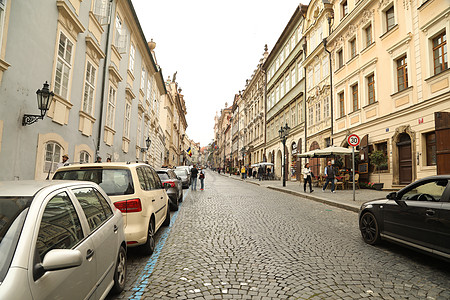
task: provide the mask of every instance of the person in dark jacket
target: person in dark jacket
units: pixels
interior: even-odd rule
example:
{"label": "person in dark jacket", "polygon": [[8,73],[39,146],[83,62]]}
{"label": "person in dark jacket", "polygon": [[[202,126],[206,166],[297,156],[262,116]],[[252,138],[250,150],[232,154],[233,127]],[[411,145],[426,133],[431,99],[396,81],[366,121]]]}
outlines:
{"label": "person in dark jacket", "polygon": [[326,189],[329,182],[331,182],[331,192],[334,193],[335,193],[335,182],[334,184],[335,176],[335,171],[332,165],[331,161],[328,161],[328,165],[325,168],[325,172],[326,180],[322,190],[324,193]]}
{"label": "person in dark jacket", "polygon": [[191,190],[196,190],[197,178],[198,172],[198,168],[197,170],[196,165],[193,165],[193,168],[191,170]]}

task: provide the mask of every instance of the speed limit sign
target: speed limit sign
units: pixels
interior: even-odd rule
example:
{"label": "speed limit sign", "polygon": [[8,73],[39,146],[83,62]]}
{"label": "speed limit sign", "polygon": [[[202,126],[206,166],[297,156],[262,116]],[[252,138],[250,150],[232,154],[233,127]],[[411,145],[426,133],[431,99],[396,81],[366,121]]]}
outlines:
{"label": "speed limit sign", "polygon": [[360,144],[360,140],[359,136],[355,134],[351,134],[350,136],[349,134],[347,141],[349,145],[355,147],[359,145]]}

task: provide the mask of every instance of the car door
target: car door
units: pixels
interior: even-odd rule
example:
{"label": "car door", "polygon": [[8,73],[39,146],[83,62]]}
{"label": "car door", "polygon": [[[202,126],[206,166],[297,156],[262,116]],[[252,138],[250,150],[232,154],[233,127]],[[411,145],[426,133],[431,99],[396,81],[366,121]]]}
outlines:
{"label": "car door", "polygon": [[83,187],[79,188],[74,188],[71,190],[78,201],[84,213],[90,230],[89,237],[93,244],[94,250],[94,256],[96,256],[97,270],[95,281],[98,287],[96,299],[100,297],[108,287],[108,285],[112,282],[115,263],[118,252],[118,247],[119,243],[118,238],[118,220],[114,217],[113,212],[106,199],[97,190],[92,187]]}
{"label": "car door", "polygon": [[166,209],[165,211],[166,202],[164,198],[165,191],[159,178],[155,171],[149,167],[145,167],[145,173],[148,178],[151,185],[150,186],[155,202],[155,209],[156,223],[155,230],[157,230],[165,219],[166,215]]}
{"label": "car door", "polygon": [[441,205],[437,212],[438,218],[437,228],[436,229],[438,236],[436,248],[437,251],[445,253],[446,257],[450,259],[450,184],[448,182],[447,187],[441,200]]}
{"label": "car door", "polygon": [[181,196],[182,186],[182,182],[178,178],[174,171],[170,170],[168,172],[169,176],[175,183],[177,188],[178,196],[179,197]]}
{"label": "car door", "polygon": [[439,222],[438,211],[442,205],[441,200],[442,196],[447,184],[447,179],[443,183],[441,179],[431,179],[418,182],[406,188],[398,193],[396,200],[389,200],[384,206],[384,232],[390,236],[404,240],[422,246],[429,248],[434,248],[439,242],[439,236],[437,232],[437,225]]}
{"label": "car door", "polygon": [[[29,269],[29,283],[33,299],[86,299],[95,294],[95,275],[97,272],[96,262],[97,256],[92,256],[93,246],[92,240],[85,238],[87,229],[83,224],[85,224],[84,216],[80,215],[76,210],[74,205],[67,191],[60,191],[50,195],[42,207],[37,220],[37,228],[35,237],[31,251],[32,261],[32,265]],[[57,271],[51,271],[45,272],[42,276],[36,275],[37,267],[43,260],[46,254],[53,249],[75,249],[81,252],[83,260],[80,266]]]}

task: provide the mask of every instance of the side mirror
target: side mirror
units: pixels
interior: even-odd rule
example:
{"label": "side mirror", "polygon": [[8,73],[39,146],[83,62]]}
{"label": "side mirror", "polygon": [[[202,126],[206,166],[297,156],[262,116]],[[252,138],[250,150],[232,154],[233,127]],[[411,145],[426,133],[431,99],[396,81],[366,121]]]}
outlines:
{"label": "side mirror", "polygon": [[35,265],[33,272],[33,278],[36,280],[42,276],[48,271],[55,271],[67,269],[77,267],[81,265],[83,260],[81,252],[79,250],[63,249],[55,249],[48,252],[44,257],[43,262]]}
{"label": "side mirror", "polygon": [[397,196],[397,193],[395,192],[391,192],[385,197],[389,200],[396,200]]}
{"label": "side mirror", "polygon": [[182,180],[181,177],[177,176],[178,181],[179,180]]}

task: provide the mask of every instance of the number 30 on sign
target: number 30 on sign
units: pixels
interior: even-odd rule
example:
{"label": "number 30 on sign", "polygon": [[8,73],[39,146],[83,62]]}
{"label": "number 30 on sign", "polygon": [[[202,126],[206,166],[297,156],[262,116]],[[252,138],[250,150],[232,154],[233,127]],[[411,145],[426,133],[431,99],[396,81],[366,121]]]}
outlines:
{"label": "number 30 on sign", "polygon": [[355,147],[359,145],[360,144],[360,140],[359,136],[355,134],[352,134],[348,136],[347,141],[349,145]]}

